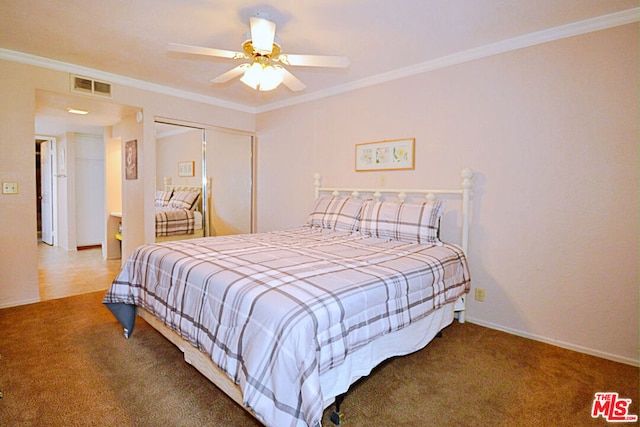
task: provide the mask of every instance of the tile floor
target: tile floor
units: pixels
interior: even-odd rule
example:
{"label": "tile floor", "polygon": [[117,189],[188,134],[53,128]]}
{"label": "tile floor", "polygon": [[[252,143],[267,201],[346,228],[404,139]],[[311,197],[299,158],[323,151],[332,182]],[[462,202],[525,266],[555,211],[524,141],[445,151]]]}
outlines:
{"label": "tile floor", "polygon": [[119,271],[121,264],[121,259],[109,260],[104,260],[100,248],[83,249],[78,251],[67,251],[59,247],[52,246],[39,242],[38,247],[39,258],[38,260],[40,295],[41,300],[48,300],[97,291],[107,289]]}

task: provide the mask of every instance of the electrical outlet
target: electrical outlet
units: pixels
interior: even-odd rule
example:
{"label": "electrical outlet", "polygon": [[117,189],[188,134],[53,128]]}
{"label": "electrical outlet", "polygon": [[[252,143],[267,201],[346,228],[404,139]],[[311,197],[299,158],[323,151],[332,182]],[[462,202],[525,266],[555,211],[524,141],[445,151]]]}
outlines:
{"label": "electrical outlet", "polygon": [[18,183],[16,182],[3,182],[2,185],[2,193],[5,194],[18,194]]}
{"label": "electrical outlet", "polygon": [[475,288],[475,300],[480,302],[484,302],[485,298],[485,289],[483,288]]}

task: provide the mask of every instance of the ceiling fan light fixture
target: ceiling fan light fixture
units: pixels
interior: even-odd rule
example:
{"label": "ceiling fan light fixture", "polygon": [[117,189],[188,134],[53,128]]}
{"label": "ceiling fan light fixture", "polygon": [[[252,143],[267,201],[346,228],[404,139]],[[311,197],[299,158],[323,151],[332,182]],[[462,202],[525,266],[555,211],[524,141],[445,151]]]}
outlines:
{"label": "ceiling fan light fixture", "polygon": [[244,74],[240,80],[245,84],[255,90],[268,91],[275,89],[283,82],[283,76],[281,71],[272,65],[259,62],[260,61],[255,61]]}
{"label": "ceiling fan light fixture", "polygon": [[262,91],[267,91],[272,90],[279,86],[282,83],[283,79],[282,73],[272,65],[268,65],[263,68],[259,89]]}
{"label": "ceiling fan light fixture", "polygon": [[263,70],[263,68],[261,64],[255,61],[244,74],[240,80],[245,84],[249,86],[254,89],[257,89],[261,81],[261,77]]}

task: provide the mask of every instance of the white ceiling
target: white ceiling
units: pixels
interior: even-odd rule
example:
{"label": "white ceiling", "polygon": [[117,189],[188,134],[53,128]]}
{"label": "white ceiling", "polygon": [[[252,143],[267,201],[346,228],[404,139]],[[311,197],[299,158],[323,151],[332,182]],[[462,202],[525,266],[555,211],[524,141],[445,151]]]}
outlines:
{"label": "white ceiling", "polygon": [[[385,78],[402,77],[407,70],[429,69],[425,65],[462,53],[476,50],[577,22],[637,8],[637,0],[329,0],[303,1],[298,0],[258,1],[214,0],[0,0],[0,49],[27,54],[182,91],[250,110],[292,102],[364,85]],[[303,92],[292,92],[283,85],[271,92],[255,92],[236,79],[222,85],[213,85],[209,80],[237,65],[239,61],[228,59],[202,59],[166,53],[165,44],[172,42],[241,51],[242,36],[249,30],[248,19],[258,12],[266,13],[276,22],[284,53],[343,55],[350,59],[349,69],[336,69],[293,67],[288,68],[308,87]],[[43,96],[41,100],[46,103],[50,97]]]}

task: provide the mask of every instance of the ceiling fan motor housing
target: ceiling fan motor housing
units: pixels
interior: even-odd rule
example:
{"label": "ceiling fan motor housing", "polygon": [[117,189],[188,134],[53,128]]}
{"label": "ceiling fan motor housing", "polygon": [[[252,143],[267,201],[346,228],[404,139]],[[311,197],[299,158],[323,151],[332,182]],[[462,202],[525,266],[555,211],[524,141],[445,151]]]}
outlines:
{"label": "ceiling fan motor housing", "polygon": [[281,47],[279,43],[279,39],[277,36],[274,40],[272,51],[270,54],[264,55],[259,53],[255,51],[250,35],[248,32],[242,45],[243,51],[248,55],[252,57],[257,56],[265,56],[269,58],[273,57],[277,57],[281,52]]}

